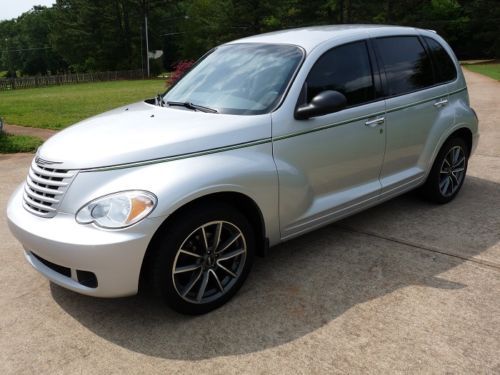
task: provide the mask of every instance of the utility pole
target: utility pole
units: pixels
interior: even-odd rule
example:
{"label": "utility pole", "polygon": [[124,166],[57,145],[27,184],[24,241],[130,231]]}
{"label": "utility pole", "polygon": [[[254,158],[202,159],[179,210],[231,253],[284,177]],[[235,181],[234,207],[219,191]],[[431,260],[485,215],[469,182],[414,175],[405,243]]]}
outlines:
{"label": "utility pole", "polygon": [[148,22],[147,15],[147,11],[146,9],[145,16],[145,35],[146,53],[146,60],[147,76],[149,79],[150,73],[149,52],[148,30]]}
{"label": "utility pole", "polygon": [[[141,24],[140,31],[140,53],[143,53],[143,28]],[[143,56],[140,56],[141,64],[141,72],[144,79],[144,60]]]}
{"label": "utility pole", "polygon": [[11,62],[9,46],[9,38],[5,38],[5,51],[7,59],[7,63],[8,75],[10,76],[12,75]]}

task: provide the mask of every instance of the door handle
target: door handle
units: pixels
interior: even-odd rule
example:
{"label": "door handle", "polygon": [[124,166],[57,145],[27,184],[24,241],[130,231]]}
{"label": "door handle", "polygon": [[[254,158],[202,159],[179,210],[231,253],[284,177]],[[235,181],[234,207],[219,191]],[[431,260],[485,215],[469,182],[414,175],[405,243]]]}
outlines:
{"label": "door handle", "polygon": [[448,104],[448,100],[446,99],[442,99],[438,101],[433,104],[435,107],[439,107],[444,106]]}
{"label": "door handle", "polygon": [[369,127],[374,127],[380,124],[384,123],[385,119],[385,117],[381,117],[371,120],[365,122],[365,125]]}

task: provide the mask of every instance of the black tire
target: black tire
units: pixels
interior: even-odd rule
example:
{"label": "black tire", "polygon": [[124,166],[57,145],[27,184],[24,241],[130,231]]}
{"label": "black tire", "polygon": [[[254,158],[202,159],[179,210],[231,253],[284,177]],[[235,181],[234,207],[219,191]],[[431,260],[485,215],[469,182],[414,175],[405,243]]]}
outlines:
{"label": "black tire", "polygon": [[[190,208],[175,217],[174,221],[165,227],[154,245],[153,252],[150,258],[150,279],[157,294],[161,295],[168,306],[178,312],[191,315],[204,314],[221,306],[231,299],[243,284],[251,269],[254,260],[255,246],[254,230],[244,215],[234,208],[224,203],[210,203]],[[216,235],[217,224],[212,224],[201,229],[200,227],[213,222],[221,222],[220,239],[220,249],[233,238],[238,236],[238,229],[241,235],[228,250],[223,254],[216,251],[211,251],[213,257],[220,257],[219,259],[209,258],[208,252],[216,245],[214,239]],[[195,264],[202,262],[199,270],[174,274],[174,267],[179,270],[178,264],[188,261]],[[206,287],[208,296],[199,301],[194,301],[197,297],[195,286],[201,289],[205,278],[205,273],[208,273]],[[246,253],[238,258],[223,260],[224,254],[233,254],[237,253],[238,249],[231,249],[232,246],[243,248],[246,244]],[[181,246],[188,247],[189,253],[205,256],[205,259],[196,258],[179,251]],[[230,276],[223,268],[228,267],[238,278]],[[186,296],[180,296],[193,283],[195,284]],[[198,238],[206,235],[208,246]],[[185,285],[181,285],[181,278],[185,278]],[[196,276],[198,272],[202,273],[197,280]],[[223,294],[217,296],[216,290]],[[212,296],[208,295],[210,291],[214,291]],[[223,288],[225,280],[227,289]],[[209,238],[209,231],[213,232]]]}
{"label": "black tire", "polygon": [[[421,195],[426,199],[432,202],[440,204],[444,204],[453,200],[459,192],[465,179],[468,165],[469,152],[466,142],[461,138],[451,138],[444,143],[435,160],[431,170],[424,185],[420,189]],[[449,163],[449,155],[452,150],[459,150],[463,155],[463,162],[456,170],[463,168],[463,172],[460,179],[456,179],[456,174],[451,173],[452,166],[448,167]],[[447,186],[445,179],[450,179]],[[444,172],[449,170],[448,174]],[[446,184],[446,191],[444,188]]]}

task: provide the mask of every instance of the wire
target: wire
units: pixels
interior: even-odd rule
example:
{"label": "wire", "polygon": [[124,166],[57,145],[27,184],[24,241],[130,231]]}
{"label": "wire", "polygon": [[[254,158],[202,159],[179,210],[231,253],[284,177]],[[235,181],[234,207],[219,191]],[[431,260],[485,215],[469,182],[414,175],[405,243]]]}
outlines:
{"label": "wire", "polygon": [[52,47],[36,47],[34,48],[15,49],[9,49],[3,51],[12,52],[28,51],[35,50],[41,50],[52,49]]}

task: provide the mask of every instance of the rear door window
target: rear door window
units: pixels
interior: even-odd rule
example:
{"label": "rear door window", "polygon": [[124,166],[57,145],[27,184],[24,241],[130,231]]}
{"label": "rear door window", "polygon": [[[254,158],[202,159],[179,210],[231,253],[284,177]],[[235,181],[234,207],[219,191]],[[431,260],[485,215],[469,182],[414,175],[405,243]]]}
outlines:
{"label": "rear door window", "polygon": [[433,62],[434,62],[436,83],[437,84],[448,82],[454,80],[457,76],[457,72],[454,63],[449,55],[439,42],[429,37],[423,37],[428,46],[432,56]]}
{"label": "rear door window", "polygon": [[418,37],[414,36],[398,36],[394,37],[386,37],[374,39],[385,71],[387,82],[389,96],[396,96],[426,88],[434,84],[434,79],[431,61]]}

